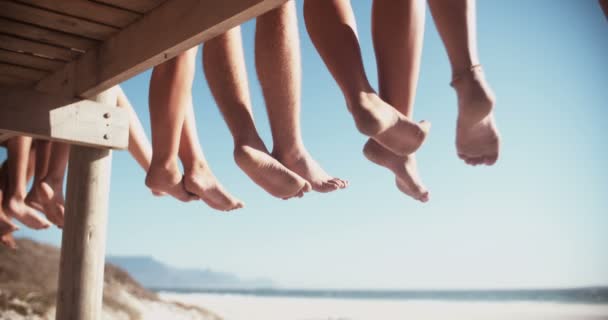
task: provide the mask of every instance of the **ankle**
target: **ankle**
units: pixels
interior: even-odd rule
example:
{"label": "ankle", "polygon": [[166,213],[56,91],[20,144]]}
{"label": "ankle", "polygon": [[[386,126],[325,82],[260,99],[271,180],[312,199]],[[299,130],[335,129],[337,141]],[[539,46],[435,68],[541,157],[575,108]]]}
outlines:
{"label": "ankle", "polygon": [[187,176],[191,175],[195,175],[198,173],[208,170],[208,165],[204,158],[198,158],[184,166],[184,175]]}
{"label": "ankle", "polygon": [[298,159],[304,157],[307,153],[307,152],[302,142],[295,142],[291,144],[279,145],[275,145],[273,148],[272,154],[277,160],[282,161]]}

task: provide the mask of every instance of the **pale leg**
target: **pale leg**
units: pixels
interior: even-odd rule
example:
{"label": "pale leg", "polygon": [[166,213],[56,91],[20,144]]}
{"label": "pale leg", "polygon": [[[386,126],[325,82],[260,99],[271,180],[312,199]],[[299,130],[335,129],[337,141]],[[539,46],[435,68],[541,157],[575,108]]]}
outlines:
{"label": "pale leg", "polygon": [[152,74],[149,91],[150,116],[152,125],[152,137],[153,153],[150,167],[146,177],[146,185],[154,191],[170,193],[180,200],[185,201],[193,200],[195,197],[187,193],[183,184],[183,176],[179,169],[178,162],[178,153],[187,100],[191,92],[195,69],[196,53],[197,48],[195,47],[162,64],[155,67]]}

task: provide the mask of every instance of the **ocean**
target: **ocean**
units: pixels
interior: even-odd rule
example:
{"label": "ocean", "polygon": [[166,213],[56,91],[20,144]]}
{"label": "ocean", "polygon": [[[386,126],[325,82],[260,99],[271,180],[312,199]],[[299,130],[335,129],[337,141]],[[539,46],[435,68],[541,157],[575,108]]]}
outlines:
{"label": "ocean", "polygon": [[505,290],[312,290],[290,289],[206,289],[200,290],[168,289],[158,290],[163,299],[197,305],[216,313],[226,320],[363,320],[380,319],[393,320],[417,319],[440,320],[476,319],[547,320],[608,320],[608,288],[578,288],[574,289]]}

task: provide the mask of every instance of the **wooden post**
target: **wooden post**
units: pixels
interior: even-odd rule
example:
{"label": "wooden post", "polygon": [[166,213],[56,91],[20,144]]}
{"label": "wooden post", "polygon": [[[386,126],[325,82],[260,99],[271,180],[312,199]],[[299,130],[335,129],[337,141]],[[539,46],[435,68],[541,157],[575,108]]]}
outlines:
{"label": "wooden post", "polygon": [[[72,146],[70,153],[64,230],[63,231],[56,316],[56,320],[101,320],[104,276],[106,229],[108,208],[110,175],[111,167],[111,151],[107,149],[99,149],[82,146]],[[116,105],[116,90],[109,89],[96,96],[93,100],[110,105]]]}

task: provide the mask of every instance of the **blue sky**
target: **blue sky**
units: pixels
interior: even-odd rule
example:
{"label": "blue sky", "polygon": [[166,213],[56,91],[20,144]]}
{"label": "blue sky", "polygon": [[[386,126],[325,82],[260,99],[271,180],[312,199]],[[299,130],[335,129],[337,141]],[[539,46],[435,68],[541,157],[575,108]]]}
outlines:
{"label": "blue sky", "polygon": [[[150,255],[174,265],[185,267],[208,267],[249,277],[266,276],[287,287],[381,288],[546,287],[608,284],[608,136],[605,129],[608,101],[608,35],[608,24],[596,1],[516,1],[479,1],[478,10],[480,59],[498,98],[497,119],[504,139],[501,158],[495,167],[468,167],[456,157],[454,143],[456,109],[447,57],[429,14],[426,21],[425,40],[415,116],[433,122],[432,134],[418,154],[420,174],[431,191],[431,202],[421,205],[398,192],[388,171],[367,162],[360,152],[366,138],[357,133],[338,88],[315,51],[305,31],[301,17],[302,2],[298,2],[304,74],[302,115],[304,138],[309,150],[330,173],[350,180],[349,189],[331,194],[308,194],[304,199],[278,201],[257,188],[232,161],[232,141],[198,67],[194,96],[200,138],[213,171],[226,187],[246,203],[247,208],[230,214],[217,213],[200,203],[182,204],[170,198],[154,198],[144,186],[144,173],[126,151],[114,153],[107,252],[122,255]],[[253,63],[253,22],[244,24],[244,40],[256,120],[261,134],[271,148],[270,133]],[[370,1],[354,1],[367,73],[374,84],[377,80],[370,31]],[[124,88],[149,132],[147,105],[149,71],[124,83]],[[19,235],[60,244],[60,231],[54,230],[39,232],[23,231]]]}

